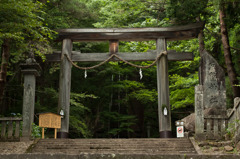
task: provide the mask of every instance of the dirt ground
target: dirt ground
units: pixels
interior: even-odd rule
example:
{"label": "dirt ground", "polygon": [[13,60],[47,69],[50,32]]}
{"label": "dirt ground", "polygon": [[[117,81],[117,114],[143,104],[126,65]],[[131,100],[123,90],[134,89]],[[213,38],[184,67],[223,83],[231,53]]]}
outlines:
{"label": "dirt ground", "polygon": [[0,142],[0,154],[21,154],[25,153],[28,148],[32,143],[33,145],[33,141],[23,141],[25,142],[21,141],[23,142]]}
{"label": "dirt ground", "polygon": [[213,141],[215,140],[209,141],[209,140],[198,142],[192,137],[190,139],[192,142],[195,148],[198,153],[198,154],[211,155],[220,155],[233,154],[238,155],[240,154],[239,149],[238,147],[234,147],[234,146],[233,142],[229,140],[230,141]]}

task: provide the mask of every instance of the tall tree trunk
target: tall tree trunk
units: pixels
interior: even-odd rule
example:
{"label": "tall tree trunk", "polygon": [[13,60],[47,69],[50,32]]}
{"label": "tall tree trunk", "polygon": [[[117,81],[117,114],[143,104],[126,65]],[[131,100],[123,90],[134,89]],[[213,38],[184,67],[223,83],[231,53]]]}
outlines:
{"label": "tall tree trunk", "polygon": [[229,43],[227,28],[224,20],[225,16],[224,8],[223,4],[220,8],[220,23],[221,31],[222,41],[224,53],[225,61],[227,69],[228,77],[229,75],[230,82],[232,86],[233,92],[234,97],[240,97],[240,87],[234,86],[238,84],[238,81],[235,69],[234,70],[234,65],[233,65],[231,53]]}
{"label": "tall tree trunk", "polygon": [[8,64],[10,53],[9,39],[5,39],[2,45],[2,60],[0,72],[0,112],[3,113],[5,109],[3,105],[3,101],[4,93],[5,88],[7,79],[7,70]]}
{"label": "tall tree trunk", "polygon": [[[205,48],[204,37],[203,29],[202,31],[201,29],[198,35],[199,49],[199,54],[202,60],[202,57],[204,52],[203,52]],[[199,69],[199,75],[198,73],[199,77],[199,82],[202,86],[203,83],[202,78],[203,74],[202,76],[203,71],[202,64],[201,62]],[[199,22],[201,21],[200,16],[195,19]],[[200,61],[202,61],[201,59]]]}
{"label": "tall tree trunk", "polygon": [[198,37],[199,43],[199,49],[200,57],[202,57],[203,53],[204,48],[205,50],[204,36],[203,30],[202,29],[199,33]]}
{"label": "tall tree trunk", "polygon": [[[204,48],[205,50],[204,36],[203,30],[200,30],[199,34],[198,35],[199,45],[199,49],[200,57],[202,57],[203,53]],[[200,17],[198,17],[196,18],[199,23],[201,21]]]}

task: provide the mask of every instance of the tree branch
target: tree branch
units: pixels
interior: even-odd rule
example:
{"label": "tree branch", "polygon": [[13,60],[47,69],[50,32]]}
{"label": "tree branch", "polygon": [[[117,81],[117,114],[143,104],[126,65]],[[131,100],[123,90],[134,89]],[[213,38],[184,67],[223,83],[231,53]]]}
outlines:
{"label": "tree branch", "polygon": [[240,51],[240,48],[230,47],[231,49],[235,50]]}
{"label": "tree branch", "polygon": [[216,40],[220,40],[221,39],[221,35],[213,32],[211,31],[206,27],[203,28],[206,29]]}
{"label": "tree branch", "polygon": [[[216,33],[211,32],[210,30],[205,27],[204,29],[206,29],[216,40],[220,40],[221,36]],[[234,50],[240,51],[240,48],[233,47],[229,47]]]}

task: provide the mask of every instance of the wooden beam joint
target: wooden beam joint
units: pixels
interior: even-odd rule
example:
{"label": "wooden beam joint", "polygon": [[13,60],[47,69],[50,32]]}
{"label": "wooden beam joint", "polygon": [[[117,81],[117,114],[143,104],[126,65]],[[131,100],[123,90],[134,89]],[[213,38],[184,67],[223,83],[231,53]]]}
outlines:
{"label": "wooden beam joint", "polygon": [[117,40],[109,40],[109,52],[110,54],[114,54],[118,53],[118,49],[119,41]]}

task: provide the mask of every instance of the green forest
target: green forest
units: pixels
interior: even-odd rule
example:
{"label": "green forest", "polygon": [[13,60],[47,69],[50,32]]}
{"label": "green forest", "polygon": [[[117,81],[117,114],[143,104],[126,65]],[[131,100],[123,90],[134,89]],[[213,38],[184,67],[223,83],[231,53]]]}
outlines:
{"label": "green forest", "polygon": [[[130,28],[153,27],[164,27],[190,24],[203,21],[205,24],[204,29],[196,39],[167,42],[167,49],[182,52],[194,52],[194,61],[172,61],[168,62],[169,76],[170,102],[172,113],[172,122],[174,127],[174,122],[194,112],[194,88],[199,82],[198,72],[202,53],[205,49],[215,58],[225,71],[227,94],[227,108],[233,107],[233,99],[240,96],[240,0],[234,0],[38,0],[0,0],[0,60],[1,64],[0,73],[0,117],[21,116],[23,101],[23,77],[20,66],[29,57],[29,53],[33,53],[36,60],[40,65],[42,69],[36,82],[35,113],[34,122],[38,125],[38,113],[47,112],[58,113],[59,70],[61,64],[47,62],[45,55],[61,49],[61,42],[55,41],[58,36],[57,30],[67,28]],[[140,80],[139,69],[128,65],[122,62],[109,62],[101,66],[87,71],[87,75],[85,79],[85,71],[72,67],[70,110],[70,124],[69,137],[74,138],[140,138],[147,137],[147,130],[151,130],[150,137],[159,137],[158,126],[158,107],[156,65],[142,70],[143,78]],[[109,51],[109,42],[73,42],[73,50],[88,53],[105,53]],[[119,42],[119,52],[143,52],[156,49],[156,41],[146,41],[142,42]],[[95,62],[76,63],[80,66],[89,67],[99,63]],[[40,130],[38,126],[34,126],[33,136],[40,136]],[[143,66],[151,64],[151,61],[136,62],[134,63]]]}

